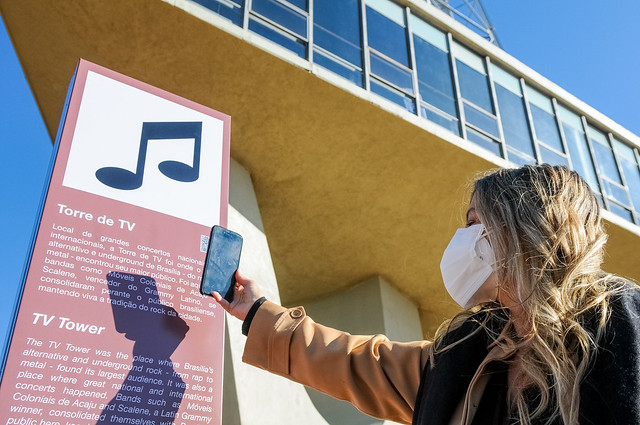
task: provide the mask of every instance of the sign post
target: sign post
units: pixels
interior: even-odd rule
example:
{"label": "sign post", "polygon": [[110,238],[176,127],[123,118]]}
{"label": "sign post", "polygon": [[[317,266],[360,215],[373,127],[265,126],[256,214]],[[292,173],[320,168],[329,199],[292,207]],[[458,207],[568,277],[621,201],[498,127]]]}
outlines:
{"label": "sign post", "polygon": [[0,423],[22,425],[119,423],[140,425],[221,423],[222,374],[224,313],[211,298],[198,293],[210,228],[215,224],[227,225],[230,120],[228,116],[83,60],[79,61],[56,145],[57,153],[18,309],[0,386]]}

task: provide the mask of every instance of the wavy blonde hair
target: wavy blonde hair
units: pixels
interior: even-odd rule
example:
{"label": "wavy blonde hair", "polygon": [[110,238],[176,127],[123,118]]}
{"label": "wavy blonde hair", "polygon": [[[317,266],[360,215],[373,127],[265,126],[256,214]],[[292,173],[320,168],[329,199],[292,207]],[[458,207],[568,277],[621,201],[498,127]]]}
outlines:
{"label": "wavy blonde hair", "polygon": [[[528,331],[526,335],[515,335],[513,322],[509,319],[506,325],[512,332],[521,364],[519,376],[540,392],[539,402],[530,410],[523,388],[509,388],[509,410],[517,414],[521,424],[529,425],[534,418],[550,424],[560,418],[564,424],[579,424],[580,384],[587,373],[610,314],[610,297],[622,291],[624,281],[601,270],[607,236],[603,228],[599,205],[594,194],[585,181],[575,172],[564,167],[545,164],[514,169],[499,169],[476,180],[473,191],[477,214],[487,230],[489,239],[499,262],[496,267],[501,290],[515,299],[523,311]],[[456,328],[474,312],[469,309],[443,325],[436,335],[436,348],[446,333]],[[595,320],[595,325],[587,326],[587,320]]]}

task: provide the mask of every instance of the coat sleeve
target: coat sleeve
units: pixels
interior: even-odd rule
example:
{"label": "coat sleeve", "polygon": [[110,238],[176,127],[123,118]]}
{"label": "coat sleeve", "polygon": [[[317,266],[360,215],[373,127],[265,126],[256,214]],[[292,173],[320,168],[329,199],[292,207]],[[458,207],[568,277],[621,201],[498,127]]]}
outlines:
{"label": "coat sleeve", "polygon": [[598,352],[594,366],[581,387],[580,423],[585,425],[605,423],[615,425],[623,425],[640,424],[640,291],[636,288],[630,288],[622,295],[613,300],[611,304],[613,310],[608,324],[604,343]]}
{"label": "coat sleeve", "polygon": [[378,418],[404,423],[410,423],[423,369],[428,357],[429,341],[406,343],[392,342],[382,335],[370,336],[355,336],[317,324],[306,315],[303,308],[287,309],[267,301],[258,310],[252,321],[244,352],[243,361],[313,388],[339,399],[346,400],[363,412]]}

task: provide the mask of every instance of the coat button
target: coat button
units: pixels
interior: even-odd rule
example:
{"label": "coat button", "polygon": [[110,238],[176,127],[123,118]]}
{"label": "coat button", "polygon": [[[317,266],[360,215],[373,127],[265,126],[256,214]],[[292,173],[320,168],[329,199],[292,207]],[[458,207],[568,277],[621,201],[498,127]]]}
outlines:
{"label": "coat button", "polygon": [[290,316],[294,319],[298,319],[302,317],[303,315],[302,311],[299,309],[295,309],[290,312]]}

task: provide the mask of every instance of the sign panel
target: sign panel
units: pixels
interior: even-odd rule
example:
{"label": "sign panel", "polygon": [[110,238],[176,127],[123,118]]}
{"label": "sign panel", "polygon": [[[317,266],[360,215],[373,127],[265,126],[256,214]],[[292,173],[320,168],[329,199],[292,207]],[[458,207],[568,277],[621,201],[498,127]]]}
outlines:
{"label": "sign panel", "polygon": [[215,224],[227,225],[230,117],[85,61],[79,61],[61,131],[58,137],[56,156],[0,386],[0,423],[22,425],[120,423],[138,425],[185,424],[221,424],[223,335],[224,315],[213,300],[198,293],[210,228]]}

